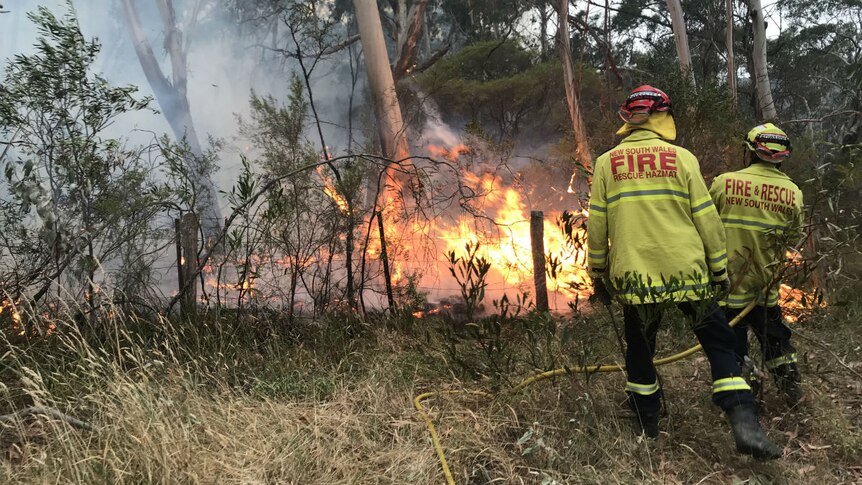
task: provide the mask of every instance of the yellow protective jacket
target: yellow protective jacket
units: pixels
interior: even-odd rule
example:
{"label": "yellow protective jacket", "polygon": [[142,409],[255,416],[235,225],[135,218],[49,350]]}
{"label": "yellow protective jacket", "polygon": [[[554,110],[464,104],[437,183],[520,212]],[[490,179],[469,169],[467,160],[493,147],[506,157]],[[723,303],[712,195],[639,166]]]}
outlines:
{"label": "yellow protective jacket", "polygon": [[[801,233],[803,225],[803,200],[801,191],[788,177],[776,167],[765,163],[756,163],[745,169],[720,175],[713,181],[710,192],[725,227],[729,258],[728,273],[731,279],[731,291],[724,303],[731,308],[742,308],[755,298],[767,306],[777,305],[779,295],[779,282],[772,283],[777,271],[784,258],[785,248],[796,243]],[[769,290],[767,294],[762,293],[768,286]]]}
{"label": "yellow protective jacket", "polygon": [[611,285],[626,302],[633,304],[666,301],[702,300],[709,296],[710,272],[714,279],[724,279],[727,260],[724,230],[702,176],[696,157],[687,150],[664,141],[655,132],[637,129],[617,146],[596,160],[591,191],[588,227],[588,266],[594,278],[606,274]]}

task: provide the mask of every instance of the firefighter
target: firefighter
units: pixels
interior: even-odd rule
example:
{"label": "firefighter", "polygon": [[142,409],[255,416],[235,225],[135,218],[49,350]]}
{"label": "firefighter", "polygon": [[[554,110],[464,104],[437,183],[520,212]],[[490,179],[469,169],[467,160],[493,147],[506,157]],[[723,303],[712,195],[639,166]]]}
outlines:
{"label": "firefighter", "polygon": [[772,374],[778,389],[792,406],[801,399],[800,378],[795,350],[790,340],[792,332],[783,321],[781,309],[778,304],[779,290],[776,274],[785,254],[785,248],[794,244],[801,234],[803,225],[803,201],[801,191],[781,169],[781,163],[791,154],[791,143],[785,132],[771,123],[757,125],[746,135],[745,142],[748,152],[747,168],[718,176],[711,186],[710,193],[725,227],[729,259],[728,270],[733,282],[730,293],[723,302],[727,318],[732,319],[755,298],[759,303],[735,328],[737,339],[736,353],[738,361],[744,370],[748,370],[752,385],[760,385],[748,355],[748,328],[750,327],[760,343],[765,366]]}
{"label": "firefighter", "polygon": [[646,85],[632,91],[620,108],[619,113],[625,123],[616,133],[626,136],[617,146],[596,159],[591,190],[588,230],[588,264],[594,285],[594,297],[610,305],[612,291],[623,303],[628,402],[635,414],[638,432],[657,438],[661,403],[661,390],[653,363],[656,335],[662,316],[662,309],[669,304],[677,306],[693,323],[693,329],[710,362],[713,385],[712,399],[728,416],[738,452],[772,460],[780,456],[780,451],[763,432],[757,419],[754,398],[741,372],[734,353],[735,335],[713,297],[714,289],[728,287],[724,230],[700,172],[698,160],[689,151],[669,143],[677,137],[669,97],[659,89]]}

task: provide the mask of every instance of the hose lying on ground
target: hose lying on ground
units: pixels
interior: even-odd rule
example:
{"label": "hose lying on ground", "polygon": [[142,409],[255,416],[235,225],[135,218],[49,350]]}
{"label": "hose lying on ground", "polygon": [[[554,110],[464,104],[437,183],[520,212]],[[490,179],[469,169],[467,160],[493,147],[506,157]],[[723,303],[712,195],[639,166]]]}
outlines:
{"label": "hose lying on ground", "polygon": [[[414,396],[413,403],[415,408],[423,419],[429,432],[442,469],[448,485],[455,485],[454,478],[449,467],[437,432],[432,420],[422,405],[422,401],[441,395],[463,394],[480,396],[490,398],[494,397],[493,393],[477,390],[442,390],[428,392]],[[528,377],[512,388],[506,393],[514,394],[539,381],[562,375],[580,373],[590,374],[600,372],[620,372],[626,370],[624,365],[590,365],[586,366],[567,367],[544,372]],[[675,362],[700,351],[703,347],[699,344],[686,350],[668,357],[654,360],[654,365],[659,366]],[[753,299],[729,324],[732,328],[747,315],[757,304],[757,299]]]}

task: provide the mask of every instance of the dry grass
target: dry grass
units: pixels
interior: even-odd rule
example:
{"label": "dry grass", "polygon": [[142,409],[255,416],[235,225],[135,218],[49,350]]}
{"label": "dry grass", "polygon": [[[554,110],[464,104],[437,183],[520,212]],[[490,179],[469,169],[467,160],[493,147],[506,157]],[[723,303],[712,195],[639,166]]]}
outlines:
{"label": "dry grass", "polygon": [[[49,341],[30,345],[4,343],[0,408],[3,413],[29,405],[55,406],[98,427],[92,434],[46,418],[28,418],[14,426],[0,426],[0,483],[113,483],[292,484],[443,483],[443,478],[426,430],[410,405],[414,394],[431,388],[491,387],[495,382],[453,383],[458,372],[445,365],[440,337],[390,331],[306,335],[291,342],[268,334],[255,339],[207,327],[164,331],[140,339],[127,330],[129,321],[114,319],[112,329],[93,339],[64,326]],[[785,448],[784,459],[764,464],[736,455],[724,419],[708,401],[709,373],[701,357],[663,368],[669,415],[662,421],[663,433],[657,443],[633,438],[626,410],[622,409],[621,375],[580,376],[539,383],[522,394],[491,401],[459,396],[436,398],[428,401],[458,483],[862,483],[862,430],[862,385],[830,355],[816,348],[823,344],[851,365],[859,366],[858,305],[847,305],[811,318],[805,329],[806,337],[822,339],[816,344],[799,339],[808,398],[798,409],[788,410],[768,391],[762,420],[772,438]],[[676,326],[672,325],[659,337],[671,350],[686,346],[692,337],[675,338]]]}

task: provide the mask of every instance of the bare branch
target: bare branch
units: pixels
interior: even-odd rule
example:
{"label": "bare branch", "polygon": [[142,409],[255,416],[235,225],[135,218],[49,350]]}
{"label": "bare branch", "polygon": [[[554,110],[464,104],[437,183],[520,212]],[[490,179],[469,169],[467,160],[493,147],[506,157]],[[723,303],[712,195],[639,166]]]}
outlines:
{"label": "bare branch", "polygon": [[328,166],[344,160],[359,158],[379,163],[388,169],[398,171],[402,164],[414,160],[434,160],[427,157],[415,156],[409,156],[399,160],[393,160],[389,158],[375,155],[363,154],[355,154],[336,157],[304,166],[268,181],[257,192],[252,195],[243,203],[234,208],[230,216],[225,219],[225,223],[219,234],[201,257],[196,271],[185,284],[181,291],[174,295],[166,307],[165,314],[169,314],[185,292],[193,285],[214,253],[218,251],[232,224],[244,211],[254,204],[265,194],[271,190],[278,184],[305,171],[324,165]]}
{"label": "bare branch", "polygon": [[656,18],[647,16],[642,14],[626,10],[619,9],[607,6],[598,4],[588,0],[588,4],[615,12],[620,13],[645,20],[672,30],[672,24],[665,20],[660,20]]}
{"label": "bare branch", "polygon": [[820,123],[830,118],[842,116],[847,116],[862,115],[862,111],[852,110],[845,110],[842,111],[830,113],[819,118],[806,118],[786,121],[782,122],[783,124],[800,123]]}
{"label": "bare branch", "polygon": [[439,49],[433,53],[413,70],[412,72],[416,73],[423,72],[428,69],[448,52],[451,47],[451,43],[448,42]]}
{"label": "bare branch", "polygon": [[323,50],[320,54],[320,56],[329,55],[333,54],[348,47],[358,41],[360,38],[359,33],[349,37],[343,41],[328,47]]}
{"label": "bare branch", "polygon": [[89,431],[95,431],[94,427],[88,423],[67,415],[55,408],[37,407],[31,407],[4,415],[0,415],[0,422],[5,423],[14,423],[26,417],[42,415],[62,421],[73,427]]}
{"label": "bare branch", "polygon": [[[323,57],[334,54],[350,46],[360,40],[359,34],[348,37],[348,38],[343,41],[325,48],[319,52],[302,56],[306,58],[314,59],[315,63]],[[287,58],[297,59],[297,54],[295,51],[266,45],[260,43],[250,44],[249,46],[263,49],[269,51],[278,53]]]}
{"label": "bare branch", "polygon": [[841,366],[846,370],[855,375],[858,379],[862,379],[862,374],[849,365],[835,352],[825,343],[809,335],[805,332],[800,332],[799,329],[794,329],[794,335],[814,344],[831,355],[836,361]]}
{"label": "bare branch", "polygon": [[623,84],[623,80],[613,56],[610,46],[605,41],[599,37],[594,28],[591,27],[588,22],[572,15],[568,15],[568,22],[578,27],[583,32],[589,34],[605,53],[606,58],[610,71],[612,72],[616,79],[618,87],[622,88]]}

